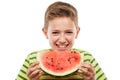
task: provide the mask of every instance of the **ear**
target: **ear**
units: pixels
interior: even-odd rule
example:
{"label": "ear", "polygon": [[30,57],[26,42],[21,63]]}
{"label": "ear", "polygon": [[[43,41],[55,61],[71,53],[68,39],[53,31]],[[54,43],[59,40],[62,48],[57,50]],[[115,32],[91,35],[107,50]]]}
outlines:
{"label": "ear", "polygon": [[46,29],[45,29],[43,26],[42,31],[47,39],[48,39],[48,37]]}
{"label": "ear", "polygon": [[75,37],[77,40],[78,35],[80,31],[80,27],[78,25],[77,30],[77,32]]}

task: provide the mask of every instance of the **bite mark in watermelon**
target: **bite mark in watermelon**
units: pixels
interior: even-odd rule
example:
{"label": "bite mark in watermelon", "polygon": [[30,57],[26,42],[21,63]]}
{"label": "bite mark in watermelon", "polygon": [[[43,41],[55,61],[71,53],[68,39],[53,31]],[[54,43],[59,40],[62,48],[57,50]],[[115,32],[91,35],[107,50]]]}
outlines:
{"label": "bite mark in watermelon", "polygon": [[64,76],[74,72],[77,70],[78,70],[78,68],[80,64],[82,61],[82,55],[80,53],[73,51],[75,52],[71,51],[68,51],[60,53],[58,52],[53,51],[49,51],[44,53],[39,53],[38,55],[38,59],[40,63],[39,64],[40,68],[46,72],[52,75],[57,76]]}

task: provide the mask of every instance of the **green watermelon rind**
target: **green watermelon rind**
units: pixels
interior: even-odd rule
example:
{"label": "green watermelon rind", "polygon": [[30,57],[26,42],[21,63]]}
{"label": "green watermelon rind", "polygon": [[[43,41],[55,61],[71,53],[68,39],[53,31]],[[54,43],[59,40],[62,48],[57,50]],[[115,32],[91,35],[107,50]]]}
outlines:
{"label": "green watermelon rind", "polygon": [[66,76],[67,77],[62,76],[64,77],[57,77],[59,76],[55,77],[57,76],[44,75],[40,77],[40,80],[45,80],[43,79],[48,80],[84,80],[83,77],[82,77],[78,75]]}
{"label": "green watermelon rind", "polygon": [[82,59],[81,60],[79,64],[73,69],[62,73],[58,73],[51,71],[50,70],[45,68],[41,63],[42,63],[40,59],[40,55],[44,54],[44,53],[48,51],[43,52],[45,51],[41,52],[40,51],[37,55],[37,60],[39,61],[39,65],[42,70],[51,75],[56,76],[65,76],[70,74],[78,70],[78,69],[80,65],[82,61],[83,63],[83,55],[78,52],[80,55]]}

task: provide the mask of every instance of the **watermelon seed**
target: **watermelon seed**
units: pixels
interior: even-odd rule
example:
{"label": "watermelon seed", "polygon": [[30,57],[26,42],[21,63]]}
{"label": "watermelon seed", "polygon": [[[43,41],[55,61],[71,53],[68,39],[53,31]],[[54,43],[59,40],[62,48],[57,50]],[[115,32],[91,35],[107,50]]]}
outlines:
{"label": "watermelon seed", "polygon": [[50,63],[47,64],[50,65]]}
{"label": "watermelon seed", "polygon": [[71,53],[77,53],[75,51],[71,51]]}
{"label": "watermelon seed", "polygon": [[68,61],[71,65],[70,59],[72,58],[68,58]]}
{"label": "watermelon seed", "polygon": [[71,51],[71,53],[77,53],[75,51]]}
{"label": "watermelon seed", "polygon": [[56,70],[59,70],[59,68],[56,68]]}
{"label": "watermelon seed", "polygon": [[58,64],[60,64],[59,62]]}
{"label": "watermelon seed", "polygon": [[51,62],[53,62],[53,58],[51,58]]}
{"label": "watermelon seed", "polygon": [[75,60],[78,60],[78,58],[75,58]]}
{"label": "watermelon seed", "polygon": [[53,64],[50,66],[55,66]]}
{"label": "watermelon seed", "polygon": [[68,58],[68,61],[70,61],[70,58]]}

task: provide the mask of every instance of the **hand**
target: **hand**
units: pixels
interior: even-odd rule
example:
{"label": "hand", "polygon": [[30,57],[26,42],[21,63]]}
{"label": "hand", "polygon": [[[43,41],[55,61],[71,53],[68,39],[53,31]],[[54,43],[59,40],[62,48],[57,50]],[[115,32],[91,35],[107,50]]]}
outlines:
{"label": "hand", "polygon": [[27,75],[30,80],[39,80],[40,76],[45,73],[40,69],[39,64],[39,62],[34,62],[36,63],[31,64],[27,71]]}
{"label": "hand", "polygon": [[94,68],[91,64],[87,62],[85,62],[81,63],[81,64],[78,71],[78,75],[82,76],[84,79],[85,80],[95,80],[95,72]]}

